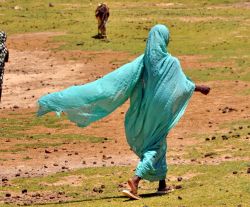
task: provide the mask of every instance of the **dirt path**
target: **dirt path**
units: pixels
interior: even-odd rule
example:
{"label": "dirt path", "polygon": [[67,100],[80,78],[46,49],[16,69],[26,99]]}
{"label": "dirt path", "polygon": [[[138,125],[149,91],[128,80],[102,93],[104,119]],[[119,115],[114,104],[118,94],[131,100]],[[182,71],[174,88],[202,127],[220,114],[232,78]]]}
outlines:
{"label": "dirt path", "polygon": [[[82,51],[62,52],[47,51],[46,47],[54,48],[54,45],[50,41],[49,37],[59,34],[47,33],[39,33],[35,34],[17,35],[8,38],[8,46],[10,50],[10,62],[6,64],[6,69],[2,102],[0,106],[0,112],[1,116],[14,109],[17,113],[23,111],[28,112],[36,110],[36,102],[39,97],[49,92],[57,91],[75,84],[82,84],[96,79],[118,67],[125,62],[134,58],[128,54],[108,51],[106,52],[86,52]],[[21,154],[6,153],[0,154],[2,159],[6,159],[3,165],[0,160],[0,177],[23,177],[40,175],[90,166],[135,165],[138,161],[137,157],[131,152],[126,142],[123,124],[125,113],[128,107],[128,102],[109,116],[98,122],[94,123],[90,126],[84,129],[73,126],[68,129],[62,129],[60,133],[65,133],[70,134],[71,132],[112,138],[112,142],[105,142],[100,144],[72,143],[66,143],[57,148],[49,148],[49,154],[42,149],[30,149]],[[188,146],[198,144],[192,137],[193,134],[204,134],[213,133],[220,129],[217,127],[222,123],[229,121],[240,119],[249,119],[250,111],[248,101],[250,96],[240,96],[239,93],[244,89],[249,88],[248,84],[241,82],[229,81],[207,82],[212,88],[211,94],[206,97],[199,94],[194,95],[184,117],[183,117],[178,125],[173,129],[168,138],[169,151],[169,155],[176,156],[181,155],[183,146]],[[185,68],[195,64],[200,64],[200,57],[190,56],[180,57]],[[13,146],[21,141],[15,140],[11,141],[0,139],[0,144],[7,147]],[[181,163],[190,162],[189,160],[177,159],[169,159],[169,163]],[[51,129],[36,128],[37,132],[42,131],[44,132],[53,133]],[[24,156],[29,156],[30,160],[23,160]],[[227,108],[236,109],[229,112]],[[78,61],[73,61],[76,57]]]}

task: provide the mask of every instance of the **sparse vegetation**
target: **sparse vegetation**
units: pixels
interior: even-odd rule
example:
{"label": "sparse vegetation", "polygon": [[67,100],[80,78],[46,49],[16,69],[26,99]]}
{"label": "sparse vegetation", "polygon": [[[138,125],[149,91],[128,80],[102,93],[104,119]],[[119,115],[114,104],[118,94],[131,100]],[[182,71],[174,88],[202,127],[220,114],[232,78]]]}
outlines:
{"label": "sparse vegetation", "polygon": [[[0,174],[2,166],[18,159],[24,162],[38,162],[41,157],[47,160],[57,156],[58,148],[65,153],[62,159],[63,165],[51,162],[49,168],[58,167],[57,173],[46,174],[47,164],[42,164],[42,170],[46,175],[36,174],[30,177],[24,172],[15,174],[15,178],[0,181],[0,207],[7,207],[21,205],[37,206],[39,204],[50,207],[62,206],[73,207],[83,206],[120,207],[190,206],[194,207],[207,206],[214,206],[243,207],[248,206],[250,190],[249,182],[250,168],[249,155],[250,126],[248,110],[249,105],[250,57],[249,53],[250,49],[249,35],[250,25],[250,2],[242,0],[179,0],[167,1],[143,0],[107,1],[111,14],[107,28],[109,41],[96,40],[91,37],[97,33],[97,25],[94,15],[94,11],[99,1],[95,0],[59,0],[52,2],[48,0],[17,0],[13,1],[0,0],[0,18],[1,29],[7,32],[9,36],[25,33],[44,32],[61,32],[60,35],[51,37],[45,44],[53,43],[56,47],[46,49],[52,51],[119,51],[137,55],[143,53],[149,29],[157,23],[167,24],[170,29],[171,37],[169,48],[170,53],[180,58],[196,57],[194,64],[184,67],[185,73],[195,81],[214,83],[220,83],[222,87],[215,84],[217,97],[220,92],[224,92],[223,83],[227,82],[236,84],[231,86],[230,93],[232,103],[240,97],[247,101],[242,109],[226,107],[215,112],[208,111],[201,116],[212,117],[214,122],[218,122],[210,113],[216,113],[225,114],[231,112],[228,119],[219,124],[212,124],[215,130],[209,128],[201,133],[197,133],[195,128],[190,133],[183,132],[187,139],[194,139],[196,144],[179,147],[169,148],[169,159],[175,160],[174,164],[170,164],[168,174],[168,184],[177,188],[174,192],[164,196],[155,196],[157,184],[143,181],[140,190],[143,200],[127,202],[127,198],[123,197],[120,191],[126,187],[124,182],[133,174],[134,166],[115,166],[108,154],[113,152],[103,152],[115,142],[113,138],[91,135],[72,130],[73,124],[66,120],[64,114],[60,118],[51,114],[40,118],[35,117],[35,109],[11,111],[0,107]],[[73,148],[79,144],[83,147],[94,149],[97,144],[101,145],[100,150],[90,152],[112,166],[86,167],[86,159],[81,157],[80,169],[69,169],[67,164],[72,161],[67,158],[79,155]],[[65,56],[66,61],[76,61],[82,57],[86,62],[95,60],[95,54]],[[127,56],[122,60],[113,56],[109,62],[114,68],[125,63]],[[243,91],[233,90],[239,82],[243,85]],[[100,130],[104,125],[92,125],[91,130]],[[129,155],[119,151],[121,161]],[[42,156],[37,158],[29,154],[31,151]],[[213,106],[214,103],[207,103],[203,100],[205,105]],[[94,74],[92,78],[96,78],[98,74]]]}

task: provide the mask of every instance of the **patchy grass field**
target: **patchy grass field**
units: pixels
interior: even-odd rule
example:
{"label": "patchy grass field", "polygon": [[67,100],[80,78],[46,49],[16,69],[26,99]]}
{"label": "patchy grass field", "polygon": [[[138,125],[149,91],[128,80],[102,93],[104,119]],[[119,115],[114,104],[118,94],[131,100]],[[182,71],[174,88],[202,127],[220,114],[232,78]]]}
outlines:
{"label": "patchy grass field", "polygon": [[[12,1],[0,0],[0,28],[8,33],[8,46],[10,50],[10,63],[6,64],[7,69],[5,74],[3,101],[0,106],[0,206],[6,207],[19,205],[72,206],[100,206],[104,207],[123,206],[139,207],[174,206],[198,207],[203,206],[220,206],[245,207],[249,205],[250,185],[250,107],[249,102],[250,90],[249,86],[250,76],[250,44],[249,40],[250,20],[250,2],[241,0],[173,1],[107,1],[111,11],[108,27],[108,42],[91,38],[97,33],[97,24],[93,14],[98,1],[57,0],[53,2],[45,0],[18,0]],[[68,122],[64,116],[60,118],[53,115],[48,115],[41,118],[36,117],[34,104],[38,97],[45,93],[54,91],[74,84],[78,84],[93,80],[118,67],[143,52],[149,29],[157,23],[167,24],[170,29],[171,37],[169,48],[170,53],[179,58],[186,73],[195,81],[206,83],[213,88],[209,97],[194,96],[184,117],[168,138],[168,161],[169,165],[168,184],[174,187],[176,191],[164,196],[155,196],[157,183],[142,182],[139,191],[143,199],[139,201],[131,201],[121,195],[121,190],[125,188],[127,179],[132,176],[138,160],[128,147],[124,136],[123,121],[128,102],[110,116],[84,129],[79,128]]]}

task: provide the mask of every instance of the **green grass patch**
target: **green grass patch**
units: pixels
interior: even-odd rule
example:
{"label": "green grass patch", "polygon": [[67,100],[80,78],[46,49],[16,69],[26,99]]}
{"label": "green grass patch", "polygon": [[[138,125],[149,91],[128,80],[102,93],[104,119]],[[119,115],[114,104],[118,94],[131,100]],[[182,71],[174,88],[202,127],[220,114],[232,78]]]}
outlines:
{"label": "green grass patch", "polygon": [[[249,166],[248,162],[228,162],[218,165],[176,165],[170,166],[169,177],[174,177],[181,176],[184,178],[193,175],[179,183],[176,178],[169,181],[169,185],[181,185],[182,188],[164,196],[155,196],[154,193],[157,187],[157,182],[153,183],[142,181],[139,192],[144,199],[137,201],[128,201],[127,198],[123,197],[118,186],[133,175],[133,170],[129,167],[115,167],[87,168],[65,173],[59,173],[50,176],[33,178],[19,178],[12,181],[15,186],[0,187],[0,191],[5,192],[9,192],[14,191],[18,193],[23,189],[27,189],[30,192],[57,192],[62,191],[69,195],[71,200],[61,206],[110,206],[108,207],[119,206],[124,207],[128,205],[133,207],[140,206],[193,206],[236,206],[238,205],[247,206],[248,200],[248,195],[250,192],[248,175],[246,171]],[[102,193],[97,193],[92,190],[99,187],[104,186]],[[69,179],[73,180],[77,177],[78,183],[74,186]],[[58,204],[47,204],[44,206],[58,206]]]}
{"label": "green grass patch", "polygon": [[208,157],[216,158],[221,157],[221,158],[229,155],[233,158],[237,158],[241,157],[246,158],[249,156],[250,147],[248,143],[250,139],[250,120],[238,120],[236,121],[224,123],[219,126],[221,131],[214,134],[210,134],[194,135],[193,134],[194,138],[199,139],[200,143],[194,146],[186,148],[186,153],[184,157],[187,159],[199,159],[203,158]]}
{"label": "green grass patch", "polygon": [[[209,72],[210,68],[205,71],[189,71],[190,76],[203,81],[212,80],[237,80],[250,81],[250,74],[248,70],[250,61],[249,51],[250,47],[248,35],[249,31],[249,21],[250,15],[243,3],[246,1],[227,0],[223,1],[219,0],[201,1],[196,0],[188,1],[186,0],[174,1],[167,3],[159,1],[147,1],[143,0],[133,1],[116,1],[112,0],[108,2],[111,14],[107,27],[109,42],[94,39],[91,37],[97,33],[97,22],[94,16],[94,12],[99,1],[82,1],[70,0],[66,2],[63,0],[59,0],[53,3],[54,7],[49,7],[50,1],[45,1],[39,0],[35,2],[30,0],[21,0],[17,1],[2,1],[0,9],[2,29],[10,35],[18,33],[49,31],[58,31],[65,32],[65,34],[53,37],[50,42],[60,43],[56,50],[103,50],[124,51],[134,54],[140,54],[144,52],[145,44],[150,28],[157,23],[165,24],[169,26],[171,33],[171,40],[169,46],[169,52],[176,56],[181,55],[202,55],[209,56],[214,61],[223,60],[226,62],[233,60],[235,64],[234,69],[237,74],[223,73],[224,67],[216,68],[217,72],[206,77]],[[240,72],[239,77],[236,75]]]}
{"label": "green grass patch", "polygon": [[[42,142],[36,143],[20,144],[13,146],[9,149],[0,150],[0,152],[10,152],[14,153],[24,151],[29,148],[44,148],[52,146],[59,146],[66,142],[71,142],[75,141],[95,143],[106,142],[110,141],[110,138],[104,137],[99,137],[95,136],[76,133],[60,133],[60,130],[69,128],[70,126],[73,127],[72,124],[65,122],[66,118],[64,115],[60,118],[56,116],[49,115],[42,117],[37,118],[33,113],[29,114],[25,113],[26,114],[11,114],[9,118],[4,117],[0,117],[0,126],[1,124],[0,133],[0,139],[12,139],[33,141],[34,140],[46,140],[48,139],[53,140],[54,143]],[[44,133],[37,133],[35,129],[38,127],[44,128]],[[56,132],[50,133],[50,129],[56,129]]]}

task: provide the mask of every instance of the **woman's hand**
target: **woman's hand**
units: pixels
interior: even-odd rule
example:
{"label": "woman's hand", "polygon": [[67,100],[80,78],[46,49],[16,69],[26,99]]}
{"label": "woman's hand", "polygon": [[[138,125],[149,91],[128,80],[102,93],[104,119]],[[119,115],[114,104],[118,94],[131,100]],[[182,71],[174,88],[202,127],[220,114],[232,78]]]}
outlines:
{"label": "woman's hand", "polygon": [[205,95],[207,95],[210,91],[210,87],[202,85],[198,86],[200,85],[196,85],[195,87],[195,91],[198,91]]}

